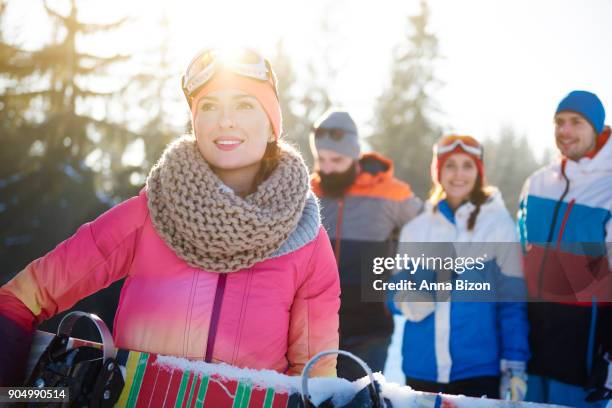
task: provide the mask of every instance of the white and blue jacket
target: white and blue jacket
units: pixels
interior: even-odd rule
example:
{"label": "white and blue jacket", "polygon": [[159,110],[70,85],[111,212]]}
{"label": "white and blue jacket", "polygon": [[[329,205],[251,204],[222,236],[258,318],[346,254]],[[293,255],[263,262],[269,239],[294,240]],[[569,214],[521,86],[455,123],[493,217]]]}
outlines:
{"label": "white and blue jacket", "polygon": [[[456,301],[460,297],[453,290],[450,301],[440,301],[433,304],[434,312],[418,322],[406,320],[402,347],[403,361],[403,371],[408,378],[444,383],[482,376],[496,376],[500,374],[500,360],[527,361],[529,357],[527,316],[525,302],[496,302]],[[524,287],[520,255],[515,224],[505,207],[500,192],[496,190],[481,207],[473,230],[468,231],[467,225],[468,219],[475,207],[472,203],[465,203],[453,213],[444,200],[439,204],[438,211],[433,212],[433,206],[428,202],[424,212],[403,227],[400,238],[400,249],[402,243],[423,242],[499,243],[497,252],[489,255],[482,272],[485,280],[498,282],[499,288]],[[401,313],[393,302],[387,302],[394,313]]]}
{"label": "white and blue jacket", "polygon": [[584,386],[591,375],[594,358],[607,351],[612,352],[612,215],[612,139],[609,139],[593,158],[584,157],[578,161],[558,160],[534,173],[525,183],[520,203],[519,216],[520,233],[525,253],[525,274],[530,295],[550,302],[529,303],[529,317],[532,328],[530,339],[533,356],[528,368],[530,373],[550,377],[569,384]]}

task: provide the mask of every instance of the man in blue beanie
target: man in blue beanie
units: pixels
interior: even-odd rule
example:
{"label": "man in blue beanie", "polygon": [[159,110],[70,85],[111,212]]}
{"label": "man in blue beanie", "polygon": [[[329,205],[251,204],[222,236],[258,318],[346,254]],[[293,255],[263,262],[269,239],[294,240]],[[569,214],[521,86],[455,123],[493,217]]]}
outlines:
{"label": "man in blue beanie", "polygon": [[612,276],[612,144],[609,140],[610,128],[605,125],[605,112],[602,102],[595,94],[585,91],[572,91],[559,103],[554,116],[556,146],[561,154],[560,160],[534,173],[525,183],[519,208],[519,225],[525,256],[525,274],[531,300],[529,307],[531,361],[528,365],[529,379],[526,400],[580,407],[604,407],[612,395]]}
{"label": "man in blue beanie", "polygon": [[585,91],[571,91],[559,104],[556,111],[554,119],[556,127],[555,133],[557,146],[563,156],[570,160],[577,161],[586,156],[592,155],[603,145],[598,145],[598,139],[603,138],[605,111],[601,102],[595,94]]}

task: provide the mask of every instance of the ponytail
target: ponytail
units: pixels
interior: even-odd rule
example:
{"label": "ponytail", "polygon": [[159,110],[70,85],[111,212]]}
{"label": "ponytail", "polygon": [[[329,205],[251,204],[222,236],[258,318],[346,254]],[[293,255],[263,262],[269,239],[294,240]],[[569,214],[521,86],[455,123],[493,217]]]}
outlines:
{"label": "ponytail", "polygon": [[480,175],[478,175],[473,189],[469,197],[470,202],[476,206],[469,216],[467,225],[468,231],[472,231],[474,228],[478,214],[479,214],[481,206],[488,200],[492,193],[491,188],[487,186],[483,186],[482,179]]}

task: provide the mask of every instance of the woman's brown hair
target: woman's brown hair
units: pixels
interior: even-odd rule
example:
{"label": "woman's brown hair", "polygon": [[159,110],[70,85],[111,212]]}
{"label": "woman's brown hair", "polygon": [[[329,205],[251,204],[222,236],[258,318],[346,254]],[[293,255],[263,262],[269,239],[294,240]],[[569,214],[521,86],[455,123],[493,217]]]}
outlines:
{"label": "woman's brown hair", "polygon": [[[494,190],[489,186],[483,184],[481,174],[478,174],[475,184],[468,197],[468,201],[475,205],[475,208],[470,215],[468,221],[467,226],[469,231],[473,230],[478,214],[479,214],[481,205],[485,203],[492,194]],[[434,205],[433,209],[435,213],[438,209],[439,202],[445,197],[445,192],[441,184],[435,184],[432,188],[429,195],[429,200]]]}
{"label": "woman's brown hair", "polygon": [[251,190],[253,193],[257,188],[257,187],[269,177],[279,164],[283,149],[281,146],[285,143],[281,141],[276,140],[268,143],[261,161],[261,165],[255,176]]}

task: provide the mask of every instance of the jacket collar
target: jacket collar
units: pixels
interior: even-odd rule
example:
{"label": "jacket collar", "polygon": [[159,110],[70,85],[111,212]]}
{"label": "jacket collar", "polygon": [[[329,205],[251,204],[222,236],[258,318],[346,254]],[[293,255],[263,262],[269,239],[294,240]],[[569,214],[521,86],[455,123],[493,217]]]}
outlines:
{"label": "jacket collar", "polygon": [[[353,183],[346,192],[347,196],[361,191],[368,190],[372,187],[390,180],[393,178],[394,170],[393,162],[389,159],[377,153],[372,152],[363,154],[359,160],[360,171]],[[324,195],[320,186],[321,178],[316,172],[311,175],[311,187],[315,194],[320,198]]]}
{"label": "jacket collar", "polygon": [[[463,204],[453,212],[446,202],[446,200],[444,200],[439,203],[438,210],[439,215],[452,224],[459,226],[465,226],[470,215],[475,208],[474,204],[470,202],[466,202]],[[506,212],[506,210],[501,193],[496,187],[490,187],[493,191],[491,195],[486,202],[482,204],[480,208],[479,217],[489,213],[495,213],[501,211]],[[425,211],[433,215],[433,203],[428,200],[425,205]]]}
{"label": "jacket collar", "polygon": [[313,193],[309,192],[303,211],[298,224],[281,246],[269,258],[275,258],[295,251],[306,245],[315,239],[318,235],[321,224],[319,204],[317,199]]}
{"label": "jacket collar", "polygon": [[593,157],[586,156],[577,161],[565,160],[561,158],[556,160],[551,166],[553,170],[560,173],[563,161],[565,161],[565,172],[569,179],[596,173],[608,173],[612,172],[612,142],[610,136],[610,127],[605,127],[607,128],[603,131],[607,133],[602,136],[603,144]]}
{"label": "jacket collar", "polygon": [[377,153],[372,152],[363,154],[359,161],[360,171],[354,183],[354,187],[365,187],[370,186],[384,182],[392,178],[393,177],[394,169],[393,162],[389,159]]}

